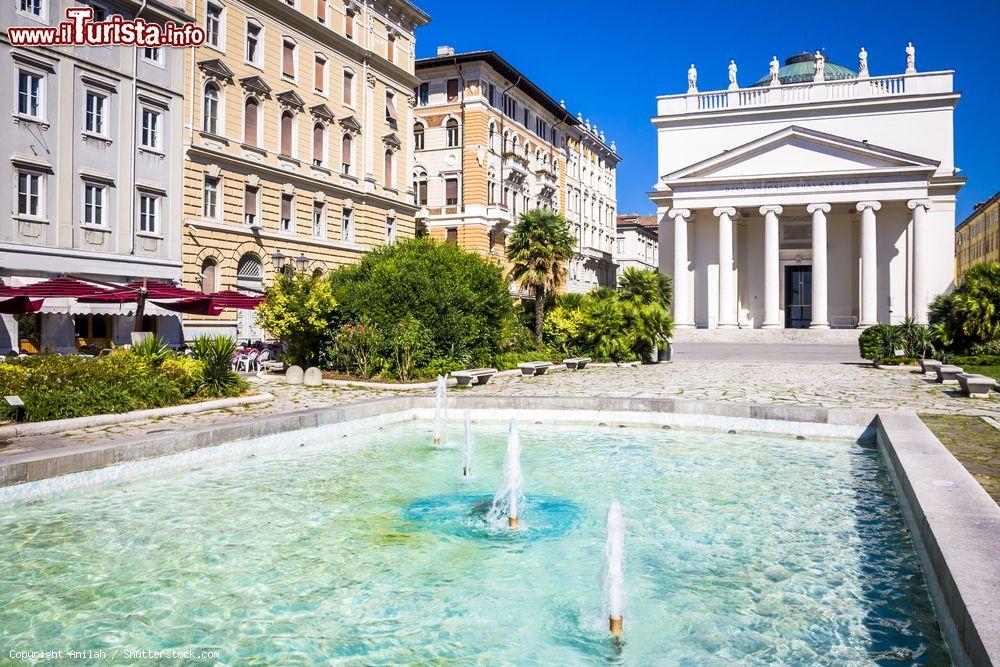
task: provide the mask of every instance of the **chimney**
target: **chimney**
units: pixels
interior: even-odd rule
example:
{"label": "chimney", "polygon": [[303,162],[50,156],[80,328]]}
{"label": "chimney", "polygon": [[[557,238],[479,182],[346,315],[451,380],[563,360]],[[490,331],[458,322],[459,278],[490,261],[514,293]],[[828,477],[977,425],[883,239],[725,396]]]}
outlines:
{"label": "chimney", "polygon": [[437,46],[437,56],[454,56],[454,48],[449,46]]}

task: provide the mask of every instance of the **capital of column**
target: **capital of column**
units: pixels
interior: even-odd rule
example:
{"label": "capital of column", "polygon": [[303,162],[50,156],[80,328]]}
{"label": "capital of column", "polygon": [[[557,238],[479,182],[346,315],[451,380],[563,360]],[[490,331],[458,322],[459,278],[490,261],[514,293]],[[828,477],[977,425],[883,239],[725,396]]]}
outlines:
{"label": "capital of column", "polygon": [[868,209],[875,211],[879,211],[881,208],[881,203],[877,201],[863,201],[856,204],[857,211],[862,212]]}
{"label": "capital of column", "polygon": [[918,207],[923,207],[927,212],[932,204],[930,199],[922,198],[924,199],[916,199],[908,201],[907,205],[910,210],[914,210]]}
{"label": "capital of column", "polygon": [[783,207],[780,205],[766,205],[760,207],[759,211],[761,215],[766,215],[769,213],[773,213],[777,215],[781,215],[783,211]]}
{"label": "capital of column", "polygon": [[671,218],[671,219],[675,219],[679,217],[685,219],[685,220],[691,216],[691,209],[673,208],[667,212],[667,216]]}
{"label": "capital of column", "polygon": [[820,211],[824,213],[830,213],[831,209],[831,205],[827,203],[814,203],[807,206],[807,212],[810,214]]}
{"label": "capital of column", "polygon": [[718,207],[713,210],[713,215],[716,217],[721,217],[722,215],[726,215],[732,217],[736,215],[736,209],[733,207]]}

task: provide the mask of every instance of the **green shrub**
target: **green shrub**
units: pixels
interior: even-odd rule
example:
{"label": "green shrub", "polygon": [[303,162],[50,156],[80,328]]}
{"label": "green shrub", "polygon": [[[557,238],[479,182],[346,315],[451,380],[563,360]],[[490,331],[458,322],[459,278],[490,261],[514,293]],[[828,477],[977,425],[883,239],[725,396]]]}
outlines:
{"label": "green shrub", "polygon": [[929,318],[932,324],[938,324],[948,331],[952,349],[958,351],[968,350],[977,345],[1000,339],[1000,262],[985,262],[972,266],[964,272],[959,283],[953,292],[936,296],[929,308]]}
{"label": "green shrub", "polygon": [[198,360],[181,354],[173,354],[162,361],[158,368],[158,372],[166,377],[175,384],[183,397],[188,398],[195,396],[203,383],[203,375],[204,363]]}
{"label": "green shrub", "polygon": [[423,378],[434,378],[440,375],[446,375],[453,371],[467,369],[469,365],[450,358],[434,358],[416,372],[416,376]]}
{"label": "green shrub", "polygon": [[416,367],[425,361],[430,348],[430,336],[426,329],[413,316],[408,316],[391,328],[385,331],[384,344],[388,349],[388,357],[391,363],[391,369],[396,379],[406,382],[413,378]]}
{"label": "green shrub", "polygon": [[151,366],[156,367],[160,365],[163,361],[173,354],[162,337],[154,335],[142,339],[131,346],[132,353],[148,362]]}
{"label": "green shrub", "polygon": [[963,367],[970,366],[1000,366],[1000,355],[955,355],[953,363]]}
{"label": "green shrub", "polygon": [[494,358],[490,366],[501,370],[508,370],[517,368],[520,363],[536,361],[550,361],[554,363],[559,363],[565,358],[563,354],[557,351],[545,349],[540,350],[503,353]]}
{"label": "green shrub", "polygon": [[970,351],[973,355],[995,355],[1000,356],[1000,338],[990,341],[973,345]]}
{"label": "green shrub", "polygon": [[463,251],[453,244],[437,243],[428,239],[412,239],[379,248],[366,255],[358,265],[344,267],[328,274],[333,295],[338,305],[337,324],[361,322],[366,317],[385,331],[411,316],[427,332],[429,349],[426,358],[455,358],[455,354],[468,354],[473,364],[485,363],[502,350],[505,336],[516,317],[507,281],[499,265],[477,254]]}
{"label": "green shrub", "polygon": [[384,355],[384,336],[380,327],[366,317],[356,324],[344,324],[336,333],[330,346],[328,356],[334,368],[368,379],[388,365],[388,361]]}
{"label": "green shrub", "polygon": [[198,392],[200,396],[209,397],[229,397],[236,396],[244,392],[248,386],[245,380],[231,369],[231,363],[237,349],[236,342],[227,336],[201,336],[192,342],[191,347],[194,357],[202,363],[202,381]]}
{"label": "green shrub", "polygon": [[894,328],[892,325],[874,325],[862,331],[858,339],[859,351],[861,358],[866,360],[875,361],[879,359],[883,356],[883,342],[885,338],[884,330],[890,330]]}
{"label": "green shrub", "polygon": [[337,302],[333,295],[329,279],[325,276],[315,276],[303,271],[290,276],[281,275],[267,291],[267,298],[257,308],[257,324],[284,343],[287,362],[305,367],[319,365],[321,352],[329,338],[331,328],[336,320]]}

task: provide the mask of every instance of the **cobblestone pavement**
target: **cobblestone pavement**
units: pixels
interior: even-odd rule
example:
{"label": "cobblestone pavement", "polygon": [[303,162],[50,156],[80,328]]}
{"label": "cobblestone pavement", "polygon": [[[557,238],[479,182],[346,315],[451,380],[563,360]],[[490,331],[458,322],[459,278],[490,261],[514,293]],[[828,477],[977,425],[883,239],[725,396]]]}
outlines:
{"label": "cobblestone pavement", "polygon": [[985,400],[960,397],[956,387],[944,387],[925,379],[921,374],[903,370],[879,370],[868,365],[856,364],[708,361],[676,361],[652,366],[589,369],[574,373],[558,373],[529,378],[518,376],[495,378],[487,385],[469,390],[484,394],[637,397],[672,397],[696,400],[791,404],[837,408],[880,409],[909,409],[924,413],[981,414],[1000,416],[1000,401],[995,397]]}

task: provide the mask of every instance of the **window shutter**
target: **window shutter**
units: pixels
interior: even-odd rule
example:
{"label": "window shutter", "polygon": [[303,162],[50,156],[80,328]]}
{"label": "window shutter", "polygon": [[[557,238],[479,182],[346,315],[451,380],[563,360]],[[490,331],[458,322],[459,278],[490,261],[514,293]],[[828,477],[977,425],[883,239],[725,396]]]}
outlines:
{"label": "window shutter", "polygon": [[324,131],[322,126],[317,124],[314,128],[313,145],[313,158],[315,162],[323,163],[323,158],[324,146],[323,148]]}
{"label": "window shutter", "polygon": [[352,104],[352,88],[353,76],[349,73],[345,71],[343,81],[343,103],[348,105]]}
{"label": "window shutter", "polygon": [[447,82],[447,91],[448,101],[453,101],[457,100],[458,94],[458,79],[449,79]]}
{"label": "window shutter", "polygon": [[391,187],[393,182],[393,155],[391,150],[387,150],[384,159],[384,183],[386,187]]}
{"label": "window shutter", "polygon": [[281,122],[281,151],[283,155],[290,156],[292,155],[292,118],[290,114],[287,113],[282,115]]}
{"label": "window shutter", "polygon": [[348,12],[345,16],[345,33],[348,38],[353,40],[354,17],[352,13]]}
{"label": "window shutter", "polygon": [[245,135],[244,139],[245,143],[252,146],[256,146],[258,133],[257,128],[257,118],[258,104],[252,100],[248,100],[245,109]]}
{"label": "window shutter", "polygon": [[256,215],[257,211],[257,193],[255,189],[249,188],[245,188],[245,213],[248,215]]}
{"label": "window shutter", "polygon": [[446,179],[446,199],[457,199],[457,195],[458,185],[457,179]]}
{"label": "window shutter", "polygon": [[326,18],[326,0],[317,0],[316,12],[317,20],[321,22],[325,22]]}
{"label": "window shutter", "polygon": [[344,135],[342,142],[342,163],[347,165],[351,165],[352,142],[349,135]]}
{"label": "window shutter", "polygon": [[290,77],[294,77],[294,46],[287,42],[283,42],[283,75]]}
{"label": "window shutter", "polygon": [[394,97],[388,93],[386,96],[386,108],[388,117],[394,120],[398,120],[396,111],[394,103]]}
{"label": "window shutter", "polygon": [[281,219],[291,219],[291,199],[288,195],[283,195],[281,201]]}
{"label": "window shutter", "polygon": [[317,57],[315,60],[314,75],[314,86],[316,90],[323,91],[325,88],[324,78],[325,68],[325,63],[321,58]]}

